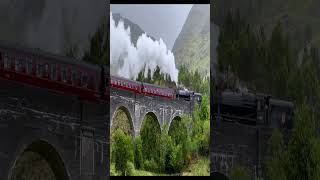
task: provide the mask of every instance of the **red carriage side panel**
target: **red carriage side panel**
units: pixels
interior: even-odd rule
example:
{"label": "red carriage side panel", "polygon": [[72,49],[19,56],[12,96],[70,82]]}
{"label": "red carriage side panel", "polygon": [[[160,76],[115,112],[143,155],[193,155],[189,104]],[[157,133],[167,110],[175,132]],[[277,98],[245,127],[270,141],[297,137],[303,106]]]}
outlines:
{"label": "red carriage side panel", "polygon": [[[21,83],[27,85],[50,89],[50,90],[62,93],[79,96],[86,99],[95,101],[99,101],[99,91],[98,87],[100,82],[99,72],[98,68],[85,67],[85,65],[73,64],[67,61],[65,63],[61,60],[40,55],[36,53],[25,52],[12,48],[0,48],[1,57],[0,64],[0,77],[9,80]],[[86,78],[81,80],[86,80],[86,83],[80,80],[80,74],[86,74]]]}

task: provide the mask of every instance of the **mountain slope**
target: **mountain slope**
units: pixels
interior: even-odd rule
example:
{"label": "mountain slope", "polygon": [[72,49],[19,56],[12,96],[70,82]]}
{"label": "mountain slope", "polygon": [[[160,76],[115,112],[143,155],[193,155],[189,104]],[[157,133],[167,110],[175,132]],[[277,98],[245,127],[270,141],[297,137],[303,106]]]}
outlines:
{"label": "mountain slope", "polygon": [[175,56],[175,59],[177,67],[184,65],[192,71],[198,70],[203,76],[209,76],[210,68],[210,10],[208,5],[194,5],[191,10],[185,23],[179,35],[174,44],[173,48],[173,52]]}
{"label": "mountain slope", "polygon": [[240,15],[246,19],[246,21],[258,28],[262,25],[270,36],[272,28],[280,21],[284,25],[285,29],[289,32],[290,36],[294,41],[293,45],[299,49],[304,48],[306,40],[311,38],[311,43],[316,46],[320,48],[320,13],[319,9],[320,5],[320,1],[316,0],[262,0],[258,1],[254,0],[217,0],[213,6],[212,5],[214,15],[213,20],[216,24],[221,25],[226,17],[229,10],[237,11],[239,8]]}
{"label": "mountain slope", "polygon": [[[135,46],[139,36],[146,32],[141,28],[141,27],[130,20],[122,16],[118,13],[116,13],[112,15],[117,26],[120,20],[123,21],[125,28],[128,28],[128,25],[130,28],[131,36],[131,40],[134,44]],[[148,35],[151,39],[155,40],[155,38],[151,36],[148,33]]]}

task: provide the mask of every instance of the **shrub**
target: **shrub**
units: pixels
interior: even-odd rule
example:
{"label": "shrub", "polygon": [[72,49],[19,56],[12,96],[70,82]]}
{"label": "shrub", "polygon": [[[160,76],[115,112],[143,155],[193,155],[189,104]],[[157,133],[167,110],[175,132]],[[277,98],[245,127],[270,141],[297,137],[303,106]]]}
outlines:
{"label": "shrub", "polygon": [[142,146],[142,142],[140,137],[137,137],[135,140],[135,146],[134,161],[136,169],[143,169],[143,159]]}
{"label": "shrub", "polygon": [[230,180],[249,180],[251,179],[249,173],[246,168],[239,166],[234,167],[232,170],[231,168],[230,175]]}
{"label": "shrub", "polygon": [[113,143],[111,143],[110,148],[110,155],[111,163],[114,163],[115,162],[114,153],[115,151],[114,150]]}
{"label": "shrub", "polygon": [[188,116],[184,116],[180,119],[175,119],[171,124],[171,126],[169,132],[172,141],[170,145],[171,147],[169,148],[168,155],[166,158],[166,162],[170,162],[166,165],[166,169],[173,173],[179,172],[190,163],[192,155],[193,147],[192,140],[191,142],[190,130],[191,120]]}
{"label": "shrub", "polygon": [[184,165],[184,161],[182,147],[181,145],[176,145],[178,146],[174,146],[172,151],[171,152],[170,159],[171,157],[170,162],[170,164],[174,172],[174,173],[179,172],[183,169]]}
{"label": "shrub", "polygon": [[168,153],[172,142],[171,138],[168,134],[167,131],[168,127],[166,123],[163,127],[163,128],[160,139],[160,151],[159,166],[158,164],[159,170],[160,172],[164,172],[166,170],[166,166],[167,160],[166,162],[166,157]]}
{"label": "shrub", "polygon": [[135,171],[135,168],[133,163],[129,161],[128,161],[126,165],[126,176],[133,176]]}
{"label": "shrub", "polygon": [[191,152],[192,148],[192,142],[190,136],[188,136],[185,140],[182,145],[182,150],[184,166],[185,167],[190,164],[192,155],[191,153],[192,151]]}
{"label": "shrub", "polygon": [[174,154],[173,155],[174,148],[174,144],[171,138],[169,136],[167,143],[167,152],[166,152],[164,161],[165,163],[165,171],[169,173],[174,173],[174,167],[172,165],[172,161]]}
{"label": "shrub", "polygon": [[141,132],[142,150],[144,159],[150,160],[153,159],[157,162],[159,161],[160,153],[160,142],[161,130],[159,125],[157,121],[152,115],[146,115],[146,119],[145,117],[141,130]]}
{"label": "shrub", "polygon": [[111,133],[111,142],[115,141],[114,140],[114,134],[117,129],[121,129],[126,135],[131,135],[133,130],[133,128],[130,120],[128,116],[124,110],[120,108],[120,109],[117,110],[114,116],[114,117],[110,133]]}
{"label": "shrub", "polygon": [[195,159],[198,158],[198,152],[199,150],[198,151],[199,147],[198,149],[199,144],[198,146],[199,142],[195,139],[191,139],[190,146],[190,153],[191,157]]}
{"label": "shrub", "polygon": [[201,132],[198,136],[198,142],[199,154],[205,156],[209,154],[210,135],[210,121],[203,121],[201,126],[202,134]]}
{"label": "shrub", "polygon": [[183,143],[188,137],[189,133],[188,132],[190,121],[191,121],[189,117],[185,116],[181,117],[183,118],[177,118],[172,121],[171,126],[169,130],[169,134],[172,138],[175,144]]}
{"label": "shrub", "polygon": [[209,154],[210,134],[210,119],[208,114],[209,112],[207,100],[202,102],[201,106],[196,106],[194,113],[192,125],[192,140],[193,146],[198,150],[194,151],[193,152],[194,157],[195,156],[199,155],[206,156]]}
{"label": "shrub", "polygon": [[315,125],[315,118],[313,115],[311,107],[305,102],[303,104],[298,106],[294,114],[294,128],[293,128],[288,147],[288,151],[287,168],[285,165],[287,179],[291,179],[295,180],[300,179],[320,179],[320,153],[319,149],[320,147],[320,143],[319,138],[316,132]]}
{"label": "shrub", "polygon": [[134,157],[132,141],[130,136],[124,134],[124,133],[121,129],[117,129],[114,135],[113,153],[114,158],[115,166],[116,171],[120,172],[122,175],[126,175],[127,167],[127,162],[133,162],[133,157]]}
{"label": "shrub", "polygon": [[156,161],[153,159],[149,160],[145,160],[144,163],[144,169],[148,171],[156,172],[160,169],[158,169],[158,165]]}
{"label": "shrub", "polygon": [[280,130],[278,129],[274,129],[272,133],[272,134],[268,140],[267,154],[266,163],[266,174],[268,178],[268,179],[277,180],[285,180],[287,179],[285,173],[286,173],[285,169],[285,165],[287,160],[287,154],[284,149],[284,145],[283,136]]}

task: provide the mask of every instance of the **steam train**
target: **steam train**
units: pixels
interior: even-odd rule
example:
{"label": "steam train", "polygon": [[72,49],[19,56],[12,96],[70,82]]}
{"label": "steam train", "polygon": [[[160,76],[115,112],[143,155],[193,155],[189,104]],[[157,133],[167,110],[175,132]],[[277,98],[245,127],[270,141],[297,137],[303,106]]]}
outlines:
{"label": "steam train", "polygon": [[202,95],[200,93],[196,93],[192,91],[167,88],[147,83],[135,81],[129,79],[113,76],[111,76],[111,80],[110,83],[111,87],[133,92],[133,93],[142,94],[150,96],[156,96],[169,99],[182,99],[188,101],[193,100],[193,99],[199,103],[201,103],[202,99]]}
{"label": "steam train", "polygon": [[106,100],[109,95],[106,90],[108,87],[107,81],[113,87],[123,89],[137,93],[144,94],[150,96],[157,96],[170,99],[182,98],[189,101],[194,97],[199,103],[201,100],[201,95],[190,91],[175,90],[169,88],[165,88],[146,83],[138,82],[123,78],[112,76],[109,78],[106,67],[95,65],[71,58],[56,55],[36,49],[27,48],[5,42],[0,42],[0,79],[8,80],[24,84],[30,86],[45,88],[53,91],[70,95],[74,95],[92,101]]}
{"label": "steam train", "polygon": [[220,95],[216,95],[213,104],[213,108],[214,112],[213,116],[217,119],[226,122],[235,122],[248,125],[261,125],[274,128],[282,128],[291,129],[293,124],[293,116],[294,106],[292,102],[276,99],[268,95],[263,94],[243,93],[239,93],[224,91]]}

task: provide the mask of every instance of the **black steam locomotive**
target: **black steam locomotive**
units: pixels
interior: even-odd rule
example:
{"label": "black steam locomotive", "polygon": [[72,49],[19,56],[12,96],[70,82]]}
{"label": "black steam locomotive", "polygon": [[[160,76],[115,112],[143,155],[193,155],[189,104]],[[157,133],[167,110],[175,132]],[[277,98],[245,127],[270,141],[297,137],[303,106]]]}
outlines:
{"label": "black steam locomotive", "polygon": [[275,99],[268,95],[263,94],[243,93],[238,93],[227,91],[215,95],[215,98],[213,104],[213,114],[214,118],[218,121],[230,122],[234,122],[249,125],[258,125],[270,127],[275,128],[274,127],[292,129],[292,123],[294,107],[293,103],[287,101]]}
{"label": "black steam locomotive", "polygon": [[176,97],[177,99],[181,98],[179,99],[185,99],[183,100],[189,101],[193,100],[199,103],[200,105],[202,101],[202,94],[194,92],[195,91],[183,90],[176,90]]}

